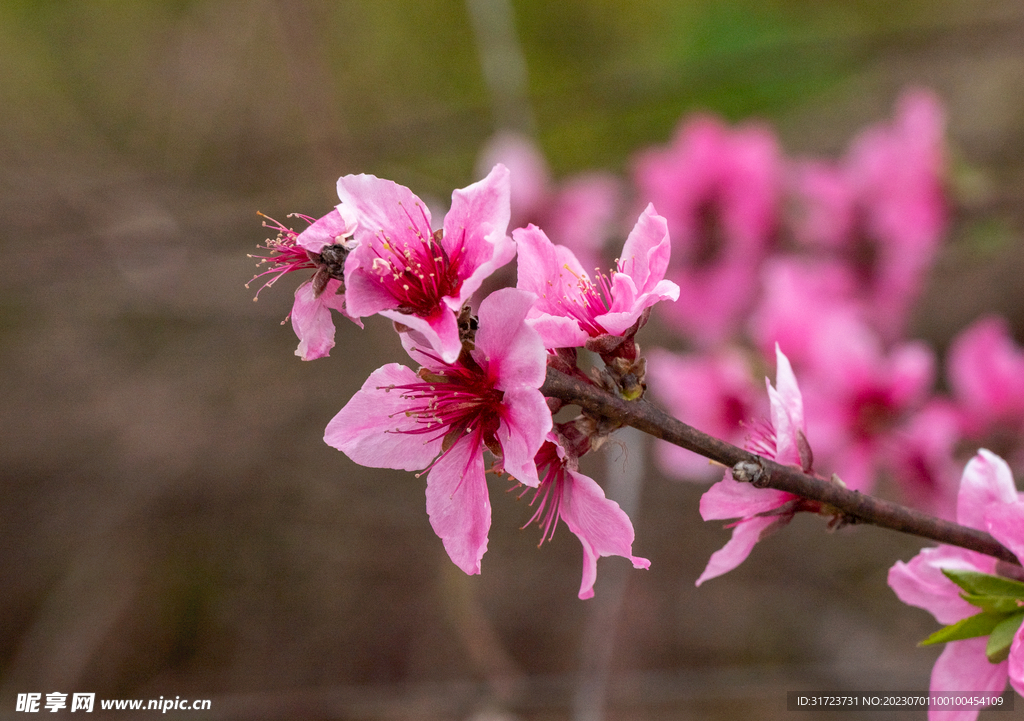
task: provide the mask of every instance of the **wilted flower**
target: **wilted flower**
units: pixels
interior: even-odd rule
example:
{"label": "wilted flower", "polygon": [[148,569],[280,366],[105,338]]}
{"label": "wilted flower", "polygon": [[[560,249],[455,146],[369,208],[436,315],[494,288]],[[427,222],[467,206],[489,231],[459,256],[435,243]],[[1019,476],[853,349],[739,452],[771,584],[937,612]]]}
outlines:
{"label": "wilted flower", "polygon": [[341,312],[361,327],[361,321],[347,314],[343,284],[344,262],[350,251],[355,247],[351,219],[346,219],[337,208],[319,219],[297,215],[311,224],[301,234],[271,219],[270,227],[278,231],[277,237],[268,241],[264,249],[270,251],[270,255],[260,256],[260,264],[271,265],[252,279],[271,276],[259,290],[271,286],[285,274],[296,271],[313,270],[312,278],[299,286],[295,292],[295,300],[290,316],[293,328],[300,341],[296,354],[306,361],[326,356],[334,345],[335,328],[331,314],[332,309]]}

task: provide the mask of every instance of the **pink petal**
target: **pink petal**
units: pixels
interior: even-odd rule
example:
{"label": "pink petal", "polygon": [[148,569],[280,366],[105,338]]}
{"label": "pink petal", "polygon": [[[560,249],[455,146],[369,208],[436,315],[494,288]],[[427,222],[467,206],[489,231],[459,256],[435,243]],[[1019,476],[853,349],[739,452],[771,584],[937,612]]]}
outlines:
{"label": "pink petal", "polygon": [[345,218],[338,207],[317,220],[296,237],[296,244],[313,253],[320,253],[325,246],[342,243],[354,230],[354,217]]}
{"label": "pink petal", "polygon": [[397,301],[389,291],[377,281],[370,265],[373,257],[372,247],[368,246],[365,251],[358,248],[350,253],[346,260],[344,272],[348,312],[354,317],[365,317],[396,307]]}
{"label": "pink petal", "polygon": [[511,207],[512,217],[517,225],[527,222],[535,216],[543,208],[549,192],[550,178],[546,159],[534,141],[528,137],[510,132],[502,132],[489,139],[481,153],[476,167],[480,175],[486,173],[497,164],[502,164],[509,169]]}
{"label": "pink petal", "polygon": [[993,574],[996,560],[982,554],[950,546],[940,546],[921,550],[909,563],[897,562],[889,571],[888,584],[903,603],[926,610],[932,614],[939,623],[949,625],[975,614],[980,610],[960,597],[960,588],[942,573],[942,569],[975,571]]}
{"label": "pink petal", "polygon": [[524,387],[516,387],[505,391],[503,402],[504,408],[501,421],[496,433],[502,448],[504,470],[522,484],[533,487],[539,485],[538,473],[534,459],[552,426],[551,413],[542,394],[538,390]]}
{"label": "pink petal", "polygon": [[353,237],[360,245],[369,244],[378,238],[378,233],[390,235],[401,229],[409,228],[411,215],[424,232],[430,232],[430,212],[426,205],[407,188],[392,181],[366,174],[342,176],[337,183],[338,194],[346,213],[358,219]]}
{"label": "pink petal", "polygon": [[485,178],[453,193],[451,208],[445,218],[442,245],[451,257],[460,254],[459,272],[462,282],[458,295],[448,301],[449,307],[457,311],[495,270],[507,264],[516,254],[516,244],[506,235],[510,216],[510,184],[508,168],[498,163]]}
{"label": "pink petal", "polygon": [[396,310],[379,310],[380,315],[405,326],[420,334],[425,341],[440,355],[443,362],[448,363],[455,363],[462,349],[462,342],[459,334],[457,318],[454,312],[444,305],[439,305],[431,315],[426,317],[402,313]]}
{"label": "pink petal", "polygon": [[1004,460],[986,449],[981,449],[968,463],[963,472],[957,506],[957,523],[981,530],[985,529],[985,513],[988,505],[995,503],[1005,504],[1017,502],[1018,497],[1011,471]]}
{"label": "pink petal", "polygon": [[565,304],[570,303],[579,296],[579,279],[587,275],[571,251],[561,246],[555,246],[541,229],[533,225],[512,232],[518,248],[517,288],[531,292],[538,297],[530,314],[530,323],[540,334],[545,348],[582,347],[590,336],[575,319],[565,315]]}
{"label": "pink petal", "polygon": [[762,533],[780,521],[780,517],[760,517],[746,518],[740,521],[734,526],[732,537],[723,548],[712,554],[705,569],[694,585],[699,586],[706,581],[724,574],[736,568],[747,558],[758,541],[762,538]]}
{"label": "pink petal", "polygon": [[771,413],[771,421],[776,437],[776,462],[797,466],[809,471],[811,458],[806,457],[808,451],[802,397],[789,361],[776,343],[777,370],[776,389],[767,384]]}
{"label": "pink petal", "polygon": [[920,403],[926,398],[934,382],[936,361],[934,351],[924,343],[912,341],[898,345],[890,355],[887,369],[894,403],[900,406]]}
{"label": "pink petal", "polygon": [[435,464],[428,475],[426,493],[426,507],[432,528],[441,540],[452,561],[464,572],[471,575],[480,573],[481,560],[487,548],[487,537],[491,519],[491,510],[486,482],[481,440],[474,434],[461,438]]}
{"label": "pink petal", "polygon": [[618,265],[619,271],[629,275],[641,291],[650,292],[664,277],[669,264],[671,249],[667,221],[657,213],[653,205],[649,203],[641,214],[624,244]]}
{"label": "pink petal", "polygon": [[727,475],[723,480],[713,485],[702,496],[700,502],[700,514],[705,521],[748,517],[773,510],[796,498],[793,494],[769,488],[759,489],[750,484],[736,481]]}
{"label": "pink petal", "polygon": [[[949,642],[936,662],[931,675],[930,691],[931,695],[988,696],[1000,696],[1005,689],[1007,678],[1007,661],[992,665],[988,660],[985,653],[987,638],[973,638],[960,641]],[[982,707],[951,711],[937,705],[929,708],[929,721],[975,721]]]}
{"label": "pink petal", "polygon": [[1018,502],[1010,504],[990,504],[984,514],[985,524],[984,528],[1003,545],[1016,555],[1020,559],[1024,559],[1024,504]]}
{"label": "pink petal", "polygon": [[572,318],[543,314],[528,319],[529,325],[536,330],[543,340],[544,347],[553,349],[564,348],[576,348],[585,346],[591,336],[581,328],[578,322]]}
{"label": "pink petal", "polygon": [[319,296],[315,296],[312,282],[305,282],[296,289],[294,302],[290,318],[293,329],[300,341],[295,354],[305,360],[311,360],[327,356],[335,344],[335,327],[330,309],[345,312],[345,296],[337,293],[341,285],[340,281],[331,279]]}
{"label": "pink petal", "polygon": [[1008,667],[1009,679],[1011,684],[1018,694],[1024,695],[1024,625],[1022,625],[1015,634],[1014,639],[1011,645],[1010,654],[1008,660]]}
{"label": "pink petal", "polygon": [[429,434],[408,434],[419,427],[417,419],[407,416],[408,401],[403,399],[401,390],[392,387],[422,382],[411,369],[399,364],[389,364],[374,371],[360,389],[330,422],[326,429],[324,439],[327,444],[340,450],[360,465],[379,468],[391,468],[411,471],[426,468],[440,451],[441,439],[435,439]]}
{"label": "pink petal", "polygon": [[957,398],[967,409],[976,425],[983,425],[993,421],[1024,415],[1024,351],[1014,343],[1005,318],[990,316],[978,320],[958,335],[950,347],[948,357],[948,374],[950,383]]}
{"label": "pink petal", "polygon": [[481,366],[486,368],[494,381],[495,389],[504,390],[520,385],[538,389],[545,379],[547,354],[539,333],[524,322],[536,298],[533,293],[513,288],[505,288],[494,292],[481,302],[478,314],[479,328],[476,335],[474,357]]}
{"label": "pink petal", "polygon": [[662,300],[677,301],[681,290],[676,283],[664,279],[670,257],[670,244],[667,221],[655,212],[653,205],[648,204],[627,239],[618,263],[618,270],[611,275],[612,287],[611,305],[608,313],[597,316],[596,320],[609,334],[620,335],[633,325],[644,310]]}
{"label": "pink petal", "polygon": [[593,585],[596,579],[598,558],[615,555],[629,559],[635,568],[649,568],[650,560],[632,555],[632,544],[634,540],[634,530],[629,519],[616,502],[606,498],[604,491],[594,480],[582,474],[567,470],[567,480],[572,480],[563,486],[559,514],[569,528],[580,540],[584,553],[583,570],[579,598],[584,599],[594,597]]}

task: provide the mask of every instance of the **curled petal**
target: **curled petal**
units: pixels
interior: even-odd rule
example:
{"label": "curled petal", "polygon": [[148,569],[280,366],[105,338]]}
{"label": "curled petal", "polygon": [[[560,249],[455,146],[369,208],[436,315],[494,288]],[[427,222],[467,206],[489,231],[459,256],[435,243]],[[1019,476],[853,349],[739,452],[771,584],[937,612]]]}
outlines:
{"label": "curled petal", "polygon": [[402,313],[395,310],[379,310],[380,315],[404,326],[419,334],[421,340],[428,344],[441,358],[444,363],[455,363],[462,349],[462,342],[459,335],[458,322],[454,313],[445,306],[438,306],[430,316],[420,316]]}
{"label": "curled petal", "polygon": [[347,238],[354,232],[355,222],[354,216],[347,207],[338,206],[328,214],[318,219],[296,237],[296,244],[313,253],[320,253],[326,245],[345,244]]}
{"label": "curled petal", "polygon": [[460,274],[462,281],[458,295],[446,300],[450,308],[457,311],[492,273],[512,260],[516,253],[516,244],[506,235],[510,216],[510,182],[508,169],[499,162],[485,178],[464,188],[453,192],[451,209],[445,217],[442,244],[450,256],[461,255]]}
{"label": "curled petal", "polygon": [[337,292],[341,285],[340,281],[332,279],[327,284],[322,293],[316,295],[312,282],[305,282],[296,289],[293,307],[290,318],[293,329],[300,341],[295,354],[304,360],[311,360],[327,356],[335,344],[335,327],[331,313],[332,309],[345,313],[345,297]]}
{"label": "curled petal", "polygon": [[583,570],[579,598],[584,599],[593,597],[597,570],[597,558],[615,555],[626,557],[637,568],[647,569],[651,565],[649,560],[632,555],[632,544],[634,540],[634,530],[628,517],[614,501],[607,499],[603,490],[593,479],[577,472],[567,471],[570,482],[563,486],[559,514],[569,528],[580,540],[584,552]]}
{"label": "curled petal", "polygon": [[777,368],[776,387],[767,386],[770,403],[772,424],[776,438],[776,460],[781,463],[798,466],[808,471],[811,464],[810,451],[806,438],[806,427],[804,419],[802,396],[791,366],[787,358],[776,343]]}
{"label": "curled petal", "polygon": [[667,221],[655,212],[653,205],[649,204],[638,220],[624,245],[618,269],[612,276],[611,306],[608,313],[597,316],[596,320],[611,335],[621,335],[633,324],[644,310],[662,300],[677,301],[681,289],[676,283],[664,279],[670,256],[670,245]]}

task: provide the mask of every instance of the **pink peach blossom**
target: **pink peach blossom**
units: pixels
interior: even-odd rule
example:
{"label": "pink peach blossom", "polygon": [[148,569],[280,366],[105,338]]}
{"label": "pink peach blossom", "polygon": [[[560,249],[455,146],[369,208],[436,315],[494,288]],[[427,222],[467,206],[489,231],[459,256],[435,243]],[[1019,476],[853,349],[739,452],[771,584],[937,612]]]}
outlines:
{"label": "pink peach blossom", "polygon": [[928,399],[934,380],[936,362],[933,351],[922,342],[908,341],[886,350],[875,331],[855,318],[836,316],[814,330],[809,359],[803,366],[808,423],[814,435],[821,458],[839,473],[849,488],[869,493],[874,486],[877,474],[887,463],[903,425]]}
{"label": "pink peach blossom", "polygon": [[455,564],[468,574],[480,573],[480,561],[486,549],[491,515],[486,483],[483,451],[488,448],[497,458],[499,467],[527,486],[539,485],[535,458],[552,426],[551,414],[539,389],[545,378],[546,354],[537,332],[523,322],[535,297],[517,289],[502,289],[488,296],[479,307],[479,324],[473,349],[451,364],[443,362],[433,347],[413,348],[413,356],[424,364],[419,373],[394,362],[376,370],[327,426],[324,440],[363,466],[412,470],[428,469],[426,499],[431,524]]}
{"label": "pink peach blossom", "polygon": [[260,247],[271,252],[266,256],[259,256],[260,263],[272,266],[253,278],[271,276],[259,290],[272,285],[289,272],[313,270],[313,277],[298,287],[290,316],[292,327],[300,341],[296,354],[306,361],[326,356],[334,345],[335,330],[331,310],[340,312],[361,327],[361,321],[348,315],[342,281],[344,260],[355,245],[352,235],[352,222],[337,209],[316,220],[308,216],[296,215],[311,224],[301,234],[272,219],[264,225],[278,231],[278,236]]}
{"label": "pink peach blossom", "polygon": [[622,254],[610,276],[601,276],[593,282],[570,249],[552,243],[541,229],[532,226],[512,232],[519,249],[517,287],[534,293],[539,297],[529,316],[529,321],[540,333],[547,348],[583,347],[589,339],[607,335],[622,335],[639,320],[643,312],[661,300],[676,300],[679,287],[663,278],[671,255],[666,221],[649,205],[641,215],[625,243]]}
{"label": "pink peach blossom", "polygon": [[670,146],[642,152],[634,163],[634,177],[640,198],[654,203],[666,217],[674,243],[673,262],[668,277],[680,286],[680,301],[669,310],[668,317],[679,323],[687,335],[703,345],[719,343],[733,332],[757,295],[758,266],[767,254],[777,227],[782,177],[781,151],[772,132],[763,126],[747,125],[732,129],[711,116],[699,116],[681,123]]}
{"label": "pink peach blossom", "polygon": [[911,90],[900,96],[894,121],[869,127],[855,139],[845,159],[839,164],[806,161],[794,166],[792,188],[802,212],[796,217],[795,235],[803,241],[842,258],[858,281],[859,295],[870,311],[871,321],[887,340],[894,340],[903,332],[911,305],[920,293],[924,278],[933,261],[947,223],[947,210],[943,189],[945,169],[943,111],[937,99],[925,90]]}
{"label": "pink peach blossom", "polygon": [[[902,602],[930,611],[940,624],[948,625],[977,614],[980,609],[961,598],[961,588],[943,574],[942,570],[966,570],[997,576],[997,559],[980,553],[950,546],[923,549],[910,563],[897,562],[889,571],[888,583]],[[964,469],[957,504],[957,523],[989,532],[1020,559],[1024,559],[1024,496],[1017,491],[1009,468],[1002,458],[982,448]],[[1024,626],[1015,635],[1008,660],[991,664],[986,655],[986,637],[980,637],[948,642],[932,671],[930,694],[955,694],[997,696],[1003,692],[1008,679],[1018,693],[1024,693]],[[952,719],[956,721],[975,721],[981,708],[952,711],[932,706],[929,710],[929,721]]]}
{"label": "pink peach blossom", "polygon": [[1015,431],[1024,423],[1024,350],[1014,342],[1005,319],[995,316],[986,316],[974,322],[953,340],[948,353],[948,379],[955,398],[963,413],[965,432],[975,436],[981,435],[997,425],[1007,425]]}
{"label": "pink peach blossom", "polygon": [[480,286],[484,279],[515,256],[515,245],[506,234],[510,211],[508,169],[498,164],[485,179],[453,193],[451,210],[445,216],[442,230],[432,230],[430,213],[425,204],[406,187],[369,175],[349,175],[338,179],[338,192],[342,206],[355,220],[353,235],[357,245],[345,262],[346,305],[349,313],[360,318],[377,313],[422,334],[445,363],[455,362],[461,351],[457,316],[463,305]]}
{"label": "pink peach blossom", "polygon": [[[704,571],[696,582],[698,586],[739,566],[748,556],[757,542],[788,523],[798,509],[799,496],[774,489],[760,488],[733,479],[729,470],[724,477],[701,497],[700,510],[703,520],[739,518],[733,525],[732,537],[723,548],[712,554]],[[784,464],[796,466],[806,472],[811,471],[812,459],[806,433],[801,393],[789,362],[781,350],[776,348],[777,364],[776,388],[766,379],[770,408],[770,422],[756,431],[747,444],[748,449]]]}
{"label": "pink peach blossom", "polygon": [[627,558],[635,568],[648,569],[650,560],[632,555],[634,531],[629,518],[616,502],[606,498],[604,491],[594,480],[579,472],[575,460],[569,457],[554,434],[549,434],[548,439],[535,458],[540,482],[530,503],[538,506],[528,524],[536,521],[542,528],[542,543],[553,536],[558,519],[562,519],[583,545],[583,571],[579,599],[593,598],[598,557],[616,555]]}

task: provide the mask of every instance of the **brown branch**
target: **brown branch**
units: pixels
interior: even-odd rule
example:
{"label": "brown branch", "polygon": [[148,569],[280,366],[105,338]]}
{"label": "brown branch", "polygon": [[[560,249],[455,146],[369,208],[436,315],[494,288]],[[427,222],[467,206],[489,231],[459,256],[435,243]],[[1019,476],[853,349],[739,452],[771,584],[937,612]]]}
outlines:
{"label": "brown branch", "polygon": [[1020,564],[1016,556],[985,532],[936,518],[915,510],[854,491],[804,473],[796,467],[784,466],[708,435],[670,416],[646,401],[625,401],[593,385],[548,367],[546,383],[540,388],[544,395],[577,405],[590,412],[611,418],[730,467],[743,464],[757,476],[757,485],[787,492],[834,507],[849,521],[875,525],[983,553],[1013,564]]}

